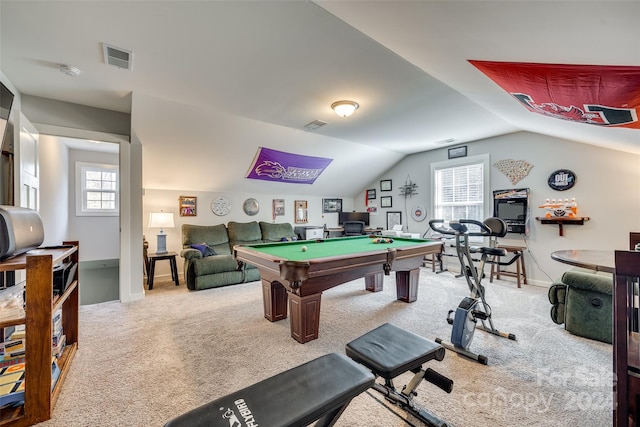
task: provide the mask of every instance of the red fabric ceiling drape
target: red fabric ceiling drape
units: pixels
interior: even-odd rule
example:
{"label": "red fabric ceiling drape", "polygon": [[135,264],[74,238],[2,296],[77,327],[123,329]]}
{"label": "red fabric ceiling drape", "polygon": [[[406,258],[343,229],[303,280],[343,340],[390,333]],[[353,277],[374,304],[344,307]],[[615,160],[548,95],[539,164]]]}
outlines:
{"label": "red fabric ceiling drape", "polygon": [[511,95],[522,105],[530,111],[556,118],[577,122],[609,127],[618,127],[640,129],[640,66],[612,66],[524,63],[469,60],[469,62]]}

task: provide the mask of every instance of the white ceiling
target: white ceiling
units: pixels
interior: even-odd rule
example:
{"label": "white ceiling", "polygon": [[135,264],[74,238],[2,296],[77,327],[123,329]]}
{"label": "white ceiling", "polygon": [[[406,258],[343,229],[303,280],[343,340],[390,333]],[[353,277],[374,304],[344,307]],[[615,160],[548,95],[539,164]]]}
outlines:
{"label": "white ceiling", "polygon": [[[317,118],[330,123],[312,132],[318,135],[404,155],[440,147],[436,142],[453,138],[456,144],[524,130],[640,154],[640,131],[628,129],[611,129],[563,121],[530,113],[469,63],[469,59],[526,62],[640,66],[640,1],[194,1],[0,1],[0,68],[21,93],[130,113],[130,92],[253,120],[298,130]],[[133,51],[133,70],[127,71],[103,64],[102,42]],[[330,109],[331,102],[351,98],[361,106],[351,118],[338,118]],[[74,79],[57,71],[60,63],[73,65],[83,72]],[[323,157],[341,157],[341,149],[332,147]],[[245,171],[248,165],[245,161],[238,167]]]}

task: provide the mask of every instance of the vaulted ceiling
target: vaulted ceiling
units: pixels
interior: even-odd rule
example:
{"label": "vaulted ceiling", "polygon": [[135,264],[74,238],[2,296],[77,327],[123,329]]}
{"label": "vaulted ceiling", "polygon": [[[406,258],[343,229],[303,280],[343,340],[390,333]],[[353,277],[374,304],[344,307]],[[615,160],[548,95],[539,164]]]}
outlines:
{"label": "vaulted ceiling", "polygon": [[[472,59],[482,60],[544,63],[640,66],[640,1],[145,1],[4,1],[0,2],[0,69],[22,93],[124,112],[131,112],[130,93],[141,95],[146,102],[156,99],[161,110],[164,101],[289,129],[293,136],[277,148],[342,160],[323,182],[326,188],[346,185],[354,193],[377,175],[373,170],[346,184],[343,172],[352,170],[357,153],[373,152],[385,169],[405,155],[449,145],[462,143],[523,130],[640,154],[640,130],[614,129],[568,122],[531,113],[468,62]],[[133,70],[121,70],[103,63],[102,42],[133,51]],[[330,108],[330,103],[343,99],[356,100],[361,106],[350,118],[338,118]],[[294,142],[301,131],[327,143],[310,152]],[[79,67],[81,75],[73,79],[57,71],[60,63]],[[229,161],[239,157],[238,168],[244,173],[248,165],[245,157],[228,152]],[[313,131],[305,131],[304,125],[316,119],[329,123]],[[252,157],[255,152],[256,145],[234,148]]]}

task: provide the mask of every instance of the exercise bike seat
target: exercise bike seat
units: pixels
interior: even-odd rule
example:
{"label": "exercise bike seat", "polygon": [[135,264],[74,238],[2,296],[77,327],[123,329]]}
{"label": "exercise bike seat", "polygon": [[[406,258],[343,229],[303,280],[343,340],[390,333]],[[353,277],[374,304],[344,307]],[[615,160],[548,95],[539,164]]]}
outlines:
{"label": "exercise bike seat", "polygon": [[506,256],[506,250],[502,248],[488,247],[470,247],[469,250],[472,253],[480,253],[484,255],[491,256]]}

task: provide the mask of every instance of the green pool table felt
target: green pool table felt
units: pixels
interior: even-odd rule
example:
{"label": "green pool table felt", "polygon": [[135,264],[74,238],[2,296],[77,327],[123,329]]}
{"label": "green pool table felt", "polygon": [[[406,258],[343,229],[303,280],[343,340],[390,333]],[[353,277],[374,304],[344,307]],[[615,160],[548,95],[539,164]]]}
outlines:
{"label": "green pool table felt", "polygon": [[[399,248],[434,242],[433,240],[414,239],[402,238],[393,238],[393,243],[374,243],[375,239],[367,236],[348,237],[327,239],[320,241],[308,240],[250,245],[249,247],[255,250],[277,257],[293,261],[300,261],[367,252],[385,250],[388,248]],[[306,246],[308,251],[302,251],[302,246]]]}

